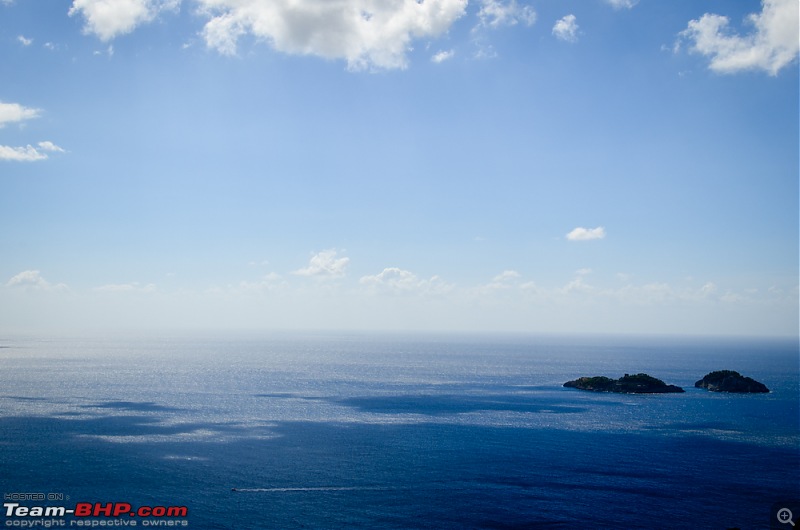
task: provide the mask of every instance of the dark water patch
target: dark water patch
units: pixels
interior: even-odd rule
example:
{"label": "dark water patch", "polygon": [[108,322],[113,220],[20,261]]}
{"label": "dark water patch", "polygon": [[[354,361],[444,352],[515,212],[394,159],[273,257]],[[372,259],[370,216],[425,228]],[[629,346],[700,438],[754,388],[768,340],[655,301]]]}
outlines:
{"label": "dark water patch", "polygon": [[[46,444],[82,444],[91,445],[99,442],[86,437],[172,436],[189,434],[202,430],[212,430],[224,433],[242,435],[243,427],[231,424],[195,422],[175,424],[163,424],[154,416],[108,416],[88,418],[84,416],[78,418],[62,417],[14,417],[0,418],[1,439],[12,443],[19,436],[29,444]],[[255,432],[255,428],[247,428],[247,434]]]}
{"label": "dark water patch", "polygon": [[110,401],[91,405],[85,405],[81,408],[101,408],[140,412],[175,412],[183,410],[181,409],[160,405],[156,403],[152,402],[115,401]]}

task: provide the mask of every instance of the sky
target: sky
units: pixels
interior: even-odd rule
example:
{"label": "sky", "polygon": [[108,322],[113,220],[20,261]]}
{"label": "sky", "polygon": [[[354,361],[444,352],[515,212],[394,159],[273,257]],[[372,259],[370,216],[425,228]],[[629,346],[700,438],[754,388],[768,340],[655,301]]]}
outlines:
{"label": "sky", "polygon": [[0,0],[0,333],[124,330],[358,330],[798,336],[798,115],[798,0],[49,0]]}

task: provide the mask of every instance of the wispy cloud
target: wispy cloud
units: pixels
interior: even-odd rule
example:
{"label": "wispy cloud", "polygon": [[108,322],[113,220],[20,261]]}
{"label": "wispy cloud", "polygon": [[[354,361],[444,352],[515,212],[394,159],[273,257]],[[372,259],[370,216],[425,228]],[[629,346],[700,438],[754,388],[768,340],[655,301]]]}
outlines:
{"label": "wispy cloud", "polygon": [[361,277],[359,283],[367,288],[371,292],[415,293],[424,294],[432,293],[437,294],[445,293],[451,290],[453,286],[446,283],[438,276],[434,276],[427,280],[421,280],[412,272],[395,267],[389,267],[375,275],[370,275]]}
{"label": "wispy cloud", "polygon": [[346,257],[337,258],[338,251],[334,249],[329,249],[320,252],[312,256],[307,267],[296,270],[292,273],[299,276],[322,278],[339,278],[344,276],[346,268],[350,260]]}
{"label": "wispy cloud", "polygon": [[595,288],[587,283],[585,279],[585,275],[580,274],[576,274],[576,276],[562,288],[556,290],[556,293],[564,295],[568,295],[578,293],[592,294],[596,292]]}
{"label": "wispy cloud", "polygon": [[39,270],[26,270],[12,277],[6,284],[7,287],[40,290],[67,290],[68,286],[62,283],[57,284],[53,284],[47,281],[41,274]]}
{"label": "wispy cloud", "polygon": [[556,22],[552,29],[552,34],[559,39],[568,42],[577,42],[578,38],[578,26],[575,15],[570,14],[563,17]]}
{"label": "wispy cloud", "polygon": [[521,23],[527,26],[531,26],[535,23],[537,16],[535,11],[531,6],[525,5],[520,5],[514,0],[503,1],[501,0],[481,0],[478,15],[480,25],[484,27],[497,28],[504,26],[512,26]]}
{"label": "wispy cloud", "polygon": [[261,293],[275,290],[280,288],[284,288],[288,285],[279,274],[272,272],[265,275],[256,281],[242,281],[235,287],[230,287],[228,291],[242,293]]}
{"label": "wispy cloud", "polygon": [[501,293],[505,293],[511,295],[524,293],[525,295],[541,293],[539,287],[532,281],[523,281],[522,276],[517,270],[506,270],[501,273],[493,277],[488,283],[480,285],[469,291],[483,299],[490,299]]}
{"label": "wispy cloud", "polygon": [[52,152],[57,152],[62,153],[66,152],[64,149],[56,145],[50,141],[45,141],[37,143],[41,150]]}
{"label": "wispy cloud", "polygon": [[419,284],[419,280],[416,275],[409,271],[394,267],[389,267],[375,275],[364,276],[360,278],[359,283],[369,287],[379,287],[388,288],[392,290],[405,291],[416,289]]}
{"label": "wispy cloud", "polygon": [[504,27],[512,27],[521,24],[528,27],[532,26],[537,20],[537,14],[533,7],[526,5],[521,5],[515,0],[479,0],[480,7],[477,14],[478,22],[471,30],[472,39],[477,49],[474,55],[475,59],[492,59],[498,55],[491,42],[489,33]]}
{"label": "wispy cloud", "polygon": [[20,34],[17,38],[18,42],[20,42],[25,47],[29,46],[33,43],[33,39],[31,39],[27,38]]}
{"label": "wispy cloud", "polygon": [[487,294],[495,291],[509,289],[517,283],[520,277],[520,273],[514,270],[506,270],[492,278],[492,280],[488,283],[477,287],[476,291],[483,294]]}
{"label": "wispy cloud", "polygon": [[13,147],[0,145],[0,160],[28,162],[47,159],[47,155],[38,151],[37,149],[30,145],[23,147]]}
{"label": "wispy cloud", "polygon": [[520,273],[514,270],[506,270],[501,273],[495,276],[492,280],[488,285],[489,287],[503,288],[507,287],[510,283],[517,281],[521,277]]}
{"label": "wispy cloud", "polygon": [[13,147],[0,145],[0,160],[28,162],[43,160],[48,158],[47,152],[65,152],[65,150],[51,142],[47,141],[38,143],[39,149],[30,145],[22,147]]}
{"label": "wispy cloud", "polygon": [[605,1],[615,9],[631,9],[638,4],[638,0],[607,0]]}
{"label": "wispy cloud", "polygon": [[115,293],[125,293],[140,292],[149,293],[156,292],[157,289],[155,284],[150,284],[142,285],[136,281],[131,283],[117,284],[108,284],[94,288],[93,290],[98,292]]}
{"label": "wispy cloud", "polygon": [[601,239],[605,238],[606,234],[604,227],[589,228],[578,227],[569,232],[566,236],[567,239],[571,241],[583,241]]}
{"label": "wispy cloud", "polygon": [[95,56],[100,56],[105,55],[109,57],[113,57],[114,53],[114,49],[113,45],[109,45],[106,49],[107,50],[97,50],[93,52],[94,57]]}
{"label": "wispy cloud", "polygon": [[798,12],[799,6],[797,0],[763,0],[761,12],[748,15],[745,22],[754,28],[749,34],[739,35],[730,32],[728,17],[715,14],[705,14],[700,18],[689,22],[687,28],[679,34],[675,49],[679,50],[683,41],[688,42],[690,51],[710,58],[709,69],[722,73],[734,73],[747,70],[763,70],[774,76],[783,68],[795,60],[800,49],[800,40],[798,36]]}

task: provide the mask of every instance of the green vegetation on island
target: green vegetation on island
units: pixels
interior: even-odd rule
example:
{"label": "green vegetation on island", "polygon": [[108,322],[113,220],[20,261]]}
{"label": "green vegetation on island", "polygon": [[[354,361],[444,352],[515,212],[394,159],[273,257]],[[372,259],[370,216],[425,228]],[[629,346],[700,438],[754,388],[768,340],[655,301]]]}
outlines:
{"label": "green vegetation on island", "polygon": [[564,387],[600,392],[627,393],[680,393],[685,391],[681,388],[674,385],[668,385],[661,380],[644,373],[632,375],[626,374],[622,377],[616,380],[604,376],[586,377],[582,377],[575,380],[564,383]]}
{"label": "green vegetation on island", "polygon": [[712,371],[694,384],[695,388],[705,388],[710,391],[719,392],[742,393],[768,393],[769,389],[764,384],[749,377],[743,376],[736,371],[728,370]]}

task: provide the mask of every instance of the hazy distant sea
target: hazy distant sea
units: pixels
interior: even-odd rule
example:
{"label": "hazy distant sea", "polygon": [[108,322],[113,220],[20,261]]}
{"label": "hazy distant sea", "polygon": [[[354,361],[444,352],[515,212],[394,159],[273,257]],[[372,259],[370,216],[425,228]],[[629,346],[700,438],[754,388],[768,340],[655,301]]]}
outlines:
{"label": "hazy distant sea", "polygon": [[[800,501],[800,429],[798,340],[773,340],[617,337],[277,334],[170,338],[47,339],[0,336],[0,493],[32,492],[65,496],[48,504],[68,506],[80,502],[127,502],[134,506],[187,506],[189,529],[388,528],[774,528],[774,502]],[[642,371],[687,389],[685,394],[651,395],[596,394],[562,387],[563,382],[584,375],[618,376]],[[726,395],[693,388],[694,381],[716,369],[734,369],[765,383],[773,392],[765,395]],[[0,515],[4,528],[34,519],[7,516]],[[122,517],[116,523],[145,523],[143,519]]]}

